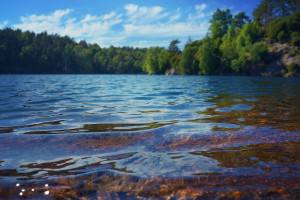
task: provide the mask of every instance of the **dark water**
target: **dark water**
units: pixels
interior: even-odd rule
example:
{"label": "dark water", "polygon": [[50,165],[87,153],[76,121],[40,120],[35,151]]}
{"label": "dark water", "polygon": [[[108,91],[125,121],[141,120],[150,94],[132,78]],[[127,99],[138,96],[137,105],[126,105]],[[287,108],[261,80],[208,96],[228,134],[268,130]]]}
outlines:
{"label": "dark water", "polygon": [[169,76],[117,75],[1,75],[0,80],[0,199],[131,199],[179,199],[300,199],[300,79],[241,77]]}

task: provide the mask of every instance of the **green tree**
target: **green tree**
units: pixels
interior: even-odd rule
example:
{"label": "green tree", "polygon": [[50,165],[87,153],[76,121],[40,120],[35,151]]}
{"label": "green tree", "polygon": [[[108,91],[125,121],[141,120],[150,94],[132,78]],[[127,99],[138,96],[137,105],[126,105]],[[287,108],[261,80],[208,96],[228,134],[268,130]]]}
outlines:
{"label": "green tree", "polygon": [[260,4],[257,6],[253,12],[253,15],[255,20],[260,22],[266,29],[268,25],[269,25],[269,23],[276,19],[277,19],[290,16],[293,12],[300,12],[300,4],[299,0],[262,0]]}
{"label": "green tree", "polygon": [[214,46],[213,42],[209,37],[205,37],[207,38],[203,39],[203,43],[200,47],[199,52],[199,62],[200,74],[206,74],[211,75],[216,73],[216,70],[219,64],[219,59],[215,52],[216,50]]}
{"label": "green tree", "polygon": [[168,59],[171,66],[171,67],[176,69],[179,70],[178,68],[180,60],[179,56],[180,52],[179,47],[178,49],[178,44],[181,42],[177,39],[172,41],[171,42],[168,49]]}
{"label": "green tree", "polygon": [[236,46],[236,31],[233,25],[229,27],[228,34],[223,36],[222,40],[222,44],[220,45],[220,49],[222,56],[222,69],[220,69],[224,72],[230,72],[232,69],[232,61],[237,58],[238,58],[238,54]]}
{"label": "green tree", "polygon": [[92,73],[93,69],[93,58],[91,50],[89,49],[83,48],[85,49],[83,49],[79,52],[77,56],[78,56],[79,69],[81,73]]}
{"label": "green tree", "polygon": [[6,46],[3,44],[1,44],[0,47],[0,72],[5,72],[6,70],[4,66],[6,65],[6,61],[5,57],[6,51]]}
{"label": "green tree", "polygon": [[223,35],[227,33],[226,32],[220,21],[216,21],[218,22],[213,23],[210,28],[211,34],[212,39],[222,38]]}
{"label": "green tree", "polygon": [[280,17],[285,17],[289,16],[289,7],[290,1],[288,0],[276,0],[273,5],[274,7],[274,13],[277,17],[282,18]]}
{"label": "green tree", "polygon": [[234,27],[241,28],[247,23],[250,22],[250,17],[245,14],[247,13],[243,12],[239,12],[239,13],[235,15],[233,19],[233,23],[232,23]]}
{"label": "green tree", "polygon": [[300,32],[293,32],[292,34],[292,38],[291,43],[292,45],[297,46],[299,47],[300,45]]}
{"label": "green tree", "polygon": [[265,27],[267,27],[270,22],[274,19],[273,10],[274,10],[273,1],[275,0],[262,0],[262,2],[254,9],[253,13],[254,19],[258,21]]}
{"label": "green tree", "polygon": [[264,42],[257,42],[253,44],[250,50],[250,52],[249,61],[251,62],[251,66],[252,68],[256,68],[260,70],[263,70],[263,68],[265,65],[265,60],[267,56],[267,47],[262,43]]}
{"label": "green tree", "polygon": [[268,38],[272,41],[281,41],[279,42],[289,41],[291,40],[291,36],[293,32],[300,32],[300,13],[295,12],[290,16],[288,17],[280,18],[271,22],[268,27],[268,33],[267,31]]}
{"label": "green tree", "polygon": [[192,74],[194,73],[193,64],[194,58],[192,50],[192,47],[190,45],[186,45],[186,46],[183,51],[181,61],[180,59],[179,68],[181,74]]}
{"label": "green tree", "polygon": [[176,39],[174,40],[172,40],[169,46],[168,50],[171,52],[179,52],[178,44],[180,43],[180,40]]}
{"label": "green tree", "polygon": [[76,60],[76,55],[74,49],[75,44],[71,43],[69,43],[65,45],[65,47],[62,52],[63,56],[63,68],[66,73],[71,73],[69,72],[78,73],[78,70]]}
{"label": "green tree", "polygon": [[21,30],[5,29],[0,31],[0,73],[141,73],[143,64],[145,59],[146,49],[141,49],[128,47],[114,48],[116,47],[102,48],[96,44],[89,44],[85,41],[76,42],[67,36],[62,37],[58,35],[50,35],[45,32],[37,34],[28,31],[22,32]]}
{"label": "green tree", "polygon": [[159,72],[159,56],[162,50],[162,48],[158,47],[150,47],[147,52],[146,58],[145,62],[143,66],[143,70],[149,74],[155,74]]}
{"label": "green tree", "polygon": [[211,20],[210,21],[210,26],[211,36],[213,39],[218,38],[222,38],[224,34],[226,34],[230,25],[232,24],[232,17],[231,13],[229,9],[223,10],[217,9],[214,13]]}
{"label": "green tree", "polygon": [[268,38],[274,41],[278,41],[278,35],[281,31],[282,36],[281,37],[283,37],[285,35],[287,35],[287,25],[286,20],[282,19],[278,19],[276,20],[271,22],[269,25],[267,35],[268,33]]}
{"label": "green tree", "polygon": [[159,69],[159,73],[163,74],[163,73],[167,72],[166,71],[170,66],[170,64],[168,58],[168,53],[164,48],[162,49],[161,49],[158,59]]}

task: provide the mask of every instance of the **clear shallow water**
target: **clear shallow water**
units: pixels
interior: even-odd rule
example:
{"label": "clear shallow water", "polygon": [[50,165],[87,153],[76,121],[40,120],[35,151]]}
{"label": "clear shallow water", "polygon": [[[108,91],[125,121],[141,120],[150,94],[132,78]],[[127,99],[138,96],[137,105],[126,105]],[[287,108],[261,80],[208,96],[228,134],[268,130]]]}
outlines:
{"label": "clear shallow water", "polygon": [[121,199],[130,198],[205,198],[279,198],[300,199],[300,83],[299,79],[244,77],[168,76],[120,75],[1,75],[0,83],[0,198],[58,199],[87,198]]}

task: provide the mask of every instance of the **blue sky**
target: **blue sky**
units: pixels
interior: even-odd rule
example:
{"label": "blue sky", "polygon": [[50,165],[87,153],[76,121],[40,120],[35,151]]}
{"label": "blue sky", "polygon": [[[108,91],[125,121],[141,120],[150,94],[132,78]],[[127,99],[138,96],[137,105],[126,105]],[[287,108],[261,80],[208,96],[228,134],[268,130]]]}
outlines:
{"label": "blue sky", "polygon": [[28,0],[24,1],[16,0],[0,0],[1,4],[0,11],[0,28],[10,27],[16,29],[29,30],[38,33],[45,31],[51,34],[68,35],[78,41],[83,39],[91,43],[96,43],[103,47],[107,47],[111,45],[118,46],[126,46],[141,47],[158,46],[167,47],[173,39],[180,39],[182,47],[189,36],[194,40],[202,39],[206,35],[209,25],[209,20],[216,9],[230,9],[233,15],[241,11],[245,11],[250,17],[254,8],[259,4],[260,0],[158,0],[50,0]]}

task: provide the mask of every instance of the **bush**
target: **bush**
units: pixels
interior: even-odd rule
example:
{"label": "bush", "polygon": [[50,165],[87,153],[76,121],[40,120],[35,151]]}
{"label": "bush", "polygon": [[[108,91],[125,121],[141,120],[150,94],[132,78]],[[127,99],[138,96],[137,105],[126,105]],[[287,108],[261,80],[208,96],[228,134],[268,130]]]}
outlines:
{"label": "bush", "polygon": [[262,65],[260,65],[265,59],[266,61],[267,53],[267,48],[262,42],[258,42],[254,44],[250,50],[250,61],[252,62],[252,66],[258,66],[262,67]]}
{"label": "bush", "polygon": [[[290,34],[291,36],[293,32],[300,32],[300,14],[296,12],[294,12],[291,16],[282,18],[280,18],[269,23],[267,31],[267,35],[270,40],[272,41],[276,41],[283,42],[283,40],[290,39],[289,36]],[[294,42],[298,44],[298,42],[299,38],[295,36],[294,38]]]}
{"label": "bush", "polygon": [[278,37],[279,33],[283,31],[285,32],[289,31],[287,30],[286,19],[284,18],[280,19],[278,19],[274,21],[271,22],[268,27],[268,38],[272,40],[273,41],[277,41],[278,39]]}
{"label": "bush", "polygon": [[298,32],[293,32],[291,36],[292,36],[291,44],[294,46],[300,46],[300,33]]}
{"label": "bush", "polygon": [[285,35],[285,30],[284,32],[283,30],[279,32],[277,36],[278,41],[282,43],[284,41]]}
{"label": "bush", "polygon": [[300,14],[299,12],[295,12],[289,17],[288,22],[288,28],[290,32],[299,32],[300,30]]}
{"label": "bush", "polygon": [[288,65],[287,68],[288,72],[291,73],[297,71],[297,67],[298,67],[296,63],[292,63]]}
{"label": "bush", "polygon": [[[291,48],[288,52],[289,55],[292,56],[300,55],[300,51],[298,47],[293,47],[295,48]],[[300,57],[298,61],[300,64]]]}

